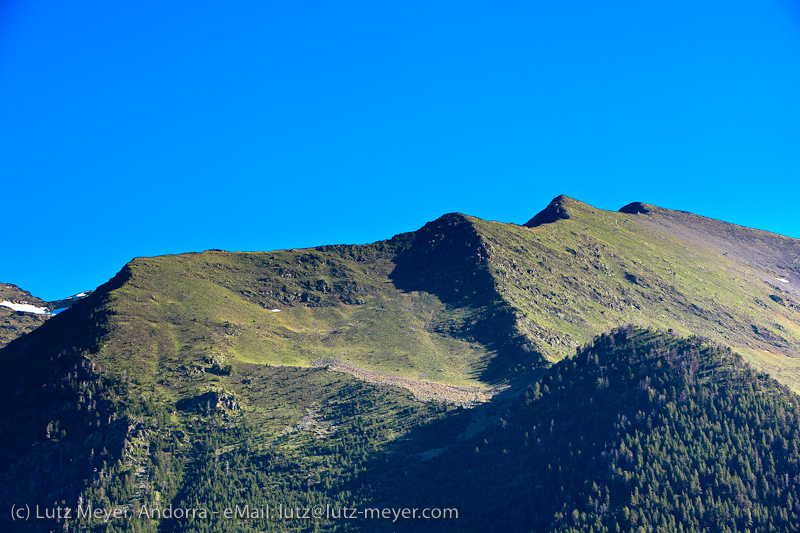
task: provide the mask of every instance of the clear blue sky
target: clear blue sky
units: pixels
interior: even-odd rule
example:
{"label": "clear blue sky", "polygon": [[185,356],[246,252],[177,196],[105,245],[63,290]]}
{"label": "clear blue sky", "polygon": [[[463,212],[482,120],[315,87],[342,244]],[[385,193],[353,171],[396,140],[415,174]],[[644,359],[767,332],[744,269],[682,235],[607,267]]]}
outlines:
{"label": "clear blue sky", "polygon": [[14,283],[48,300],[103,284],[133,257],[209,249],[259,250],[374,241],[417,228],[447,212],[457,211],[488,219],[523,223],[561,193],[607,210],[640,200],[800,238],[800,8],[790,0],[491,2],[206,1],[0,0],[0,213],[4,230],[0,255],[0,282]]}

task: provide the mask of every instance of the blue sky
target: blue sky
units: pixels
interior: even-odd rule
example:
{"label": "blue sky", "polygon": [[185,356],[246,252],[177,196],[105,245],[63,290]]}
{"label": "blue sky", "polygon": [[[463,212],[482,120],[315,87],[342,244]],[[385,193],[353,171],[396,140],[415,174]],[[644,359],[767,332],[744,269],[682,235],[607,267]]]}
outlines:
{"label": "blue sky", "polygon": [[632,201],[642,201],[799,237],[800,149],[800,7],[787,0],[700,1],[434,2],[202,1],[142,2],[4,0],[0,2],[0,205],[5,231],[0,253],[0,282],[15,283],[47,300],[64,296],[103,284],[133,257],[210,249],[259,250],[374,241],[417,228],[447,212],[458,211],[488,219],[524,223],[558,194],[566,194],[600,208],[615,210]]}

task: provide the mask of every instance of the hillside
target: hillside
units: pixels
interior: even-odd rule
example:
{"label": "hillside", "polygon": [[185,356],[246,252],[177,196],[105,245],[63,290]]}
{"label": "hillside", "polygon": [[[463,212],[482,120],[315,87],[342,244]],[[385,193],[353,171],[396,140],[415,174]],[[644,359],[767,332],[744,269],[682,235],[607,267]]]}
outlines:
{"label": "hillside", "polygon": [[[445,215],[418,230],[372,244],[247,253],[218,251],[133,259],[112,281],[0,351],[5,372],[0,375],[1,494],[5,502],[92,502],[96,507],[134,511],[152,505],[203,506],[221,509],[240,500],[255,505],[335,503],[340,506],[392,500],[387,484],[400,465],[413,464],[421,477],[434,457],[458,457],[461,440],[471,453],[482,432],[518,405],[527,390],[596,337],[627,324],[666,331],[663,343],[674,345],[673,336],[702,335],[708,342],[731,348],[790,388],[799,389],[800,307],[791,260],[798,241],[640,204],[619,212],[602,211],[566,197],[559,197],[526,225],[490,222],[457,213]],[[233,531],[303,529],[308,523],[249,523],[201,519],[185,522],[139,518],[111,524],[143,531]],[[104,524],[86,520],[67,524],[72,530],[113,531]],[[35,531],[52,529],[52,521],[14,525]],[[335,521],[317,524],[327,530],[349,527]],[[555,520],[555,510],[525,521]],[[467,523],[490,520],[477,513]],[[726,231],[737,237],[724,247]],[[486,490],[506,490],[488,482]]]}
{"label": "hillside", "polygon": [[[319,361],[341,362],[397,378],[481,388],[509,380],[509,372],[527,370],[563,358],[596,335],[626,323],[701,335],[738,349],[752,362],[795,389],[800,382],[795,354],[800,353],[800,276],[793,270],[800,245],[796,240],[651,206],[639,214],[602,211],[561,196],[524,226],[486,221],[459,214],[446,215],[415,232],[370,245],[318,247],[314,249],[243,253],[217,251],[133,260],[116,279],[125,280],[110,296],[108,329],[113,332],[100,355],[114,364],[135,364],[148,373],[173,372],[169,359],[186,366],[211,367],[239,362],[306,366]],[[148,353],[152,354],[145,365],[138,360]]]}

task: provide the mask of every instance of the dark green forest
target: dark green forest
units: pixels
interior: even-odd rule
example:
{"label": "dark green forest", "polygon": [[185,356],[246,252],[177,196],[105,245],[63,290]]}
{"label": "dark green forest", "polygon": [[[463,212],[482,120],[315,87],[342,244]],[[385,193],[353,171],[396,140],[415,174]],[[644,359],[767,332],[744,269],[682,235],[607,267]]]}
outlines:
{"label": "dark green forest", "polygon": [[800,480],[800,413],[797,396],[767,376],[754,371],[736,354],[698,338],[683,339],[653,331],[624,328],[602,336],[570,358],[556,365],[508,406],[497,425],[477,438],[396,479],[409,481],[396,494],[414,494],[417,502],[445,504],[463,509],[459,524],[441,524],[450,530],[566,531],[572,532],[797,531],[800,527],[797,484]]}

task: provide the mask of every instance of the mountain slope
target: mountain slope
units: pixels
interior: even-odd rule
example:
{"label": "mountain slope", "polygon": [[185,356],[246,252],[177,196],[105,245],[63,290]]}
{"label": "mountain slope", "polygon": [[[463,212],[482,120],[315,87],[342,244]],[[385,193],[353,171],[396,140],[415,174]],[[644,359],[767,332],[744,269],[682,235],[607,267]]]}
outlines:
{"label": "mountain slope", "polygon": [[800,241],[784,236],[732,224],[680,211],[669,210],[637,202],[621,208],[620,212],[636,214],[635,220],[640,224],[671,234],[690,246],[711,250],[745,264],[761,272],[763,280],[781,290],[797,296],[800,289]]}
{"label": "mountain slope", "polygon": [[[236,362],[305,365],[320,361],[340,361],[392,377],[472,387],[509,380],[509,372],[534,369],[574,353],[575,348],[604,331],[628,323],[701,335],[732,346],[791,386],[799,386],[796,354],[800,353],[800,298],[793,293],[795,282],[781,283],[778,263],[790,264],[798,241],[759,232],[760,257],[783,257],[770,263],[743,260],[744,253],[726,255],[720,245],[706,246],[702,236],[689,240],[679,237],[678,226],[690,233],[697,224],[682,221],[687,215],[650,207],[647,215],[607,212],[561,196],[524,227],[449,214],[417,231],[375,244],[255,253],[210,252],[135,259],[121,275],[127,280],[109,295],[109,338],[99,354],[118,370],[128,365],[148,374],[170,376],[170,390],[181,392],[181,367],[221,368]],[[717,242],[730,225],[720,222],[714,227]]]}
{"label": "mountain slope", "polygon": [[[242,501],[261,508],[291,503],[308,507],[320,499],[342,506],[352,503],[353,493],[344,489],[369,457],[414,428],[446,415],[450,408],[415,402],[407,392],[391,387],[383,389],[322,368],[310,369],[238,362],[235,370],[203,362],[203,367],[170,367],[170,360],[158,362],[161,374],[151,370],[150,351],[122,353],[116,361],[103,352],[113,345],[120,291],[137,277],[128,269],[86,299],[0,352],[6,373],[1,377],[3,417],[0,429],[4,451],[0,467],[2,500],[50,508],[61,503],[74,509],[70,520],[38,520],[12,523],[3,515],[3,530],[49,531],[55,528],[77,531],[109,531],[106,521],[73,514],[85,504],[123,514],[110,524],[138,531],[261,531],[261,526],[220,519],[188,524],[153,518],[146,509],[171,505],[199,508],[196,497],[202,496],[203,508],[218,511]],[[239,493],[244,482],[248,488],[246,498]],[[336,465],[336,470],[322,469],[323,465]]]}
{"label": "mountain slope", "polygon": [[477,438],[450,447],[429,461],[400,461],[380,467],[380,476],[389,490],[382,492],[382,505],[445,506],[462,510],[459,522],[410,523],[408,530],[473,531],[653,531],[663,533],[679,531],[796,531],[800,525],[799,487],[800,473],[800,407],[798,397],[765,375],[754,372],[738,355],[696,337],[684,339],[648,330],[623,328],[595,339],[575,356],[561,361],[503,410],[500,420]]}
{"label": "mountain slope", "polygon": [[[706,244],[701,236],[691,241],[676,236],[681,217],[663,209],[672,218],[669,224],[631,214],[602,211],[563,196],[553,201],[561,215],[530,228],[473,220],[488,249],[490,268],[503,298],[517,313],[516,329],[527,337],[530,348],[550,360],[559,360],[596,335],[625,323],[671,329],[687,334],[699,334],[738,349],[752,362],[797,390],[800,381],[797,356],[800,352],[800,301],[795,293],[786,291],[795,284],[777,282],[775,277],[794,275],[764,262],[746,261]],[[758,232],[761,256],[783,257],[774,264],[789,263],[800,246],[798,240]],[[735,226],[719,222],[717,234]],[[687,222],[684,226],[688,233],[693,226]]]}
{"label": "mountain slope", "polygon": [[[446,415],[452,408],[415,402],[407,391],[389,385],[432,376],[443,389],[433,392],[458,401],[465,393],[463,384],[490,390],[470,374],[480,370],[489,351],[468,332],[495,304],[456,273],[442,279],[442,294],[460,294],[447,303],[432,293],[397,289],[389,275],[404,276],[393,260],[416,244],[414,233],[373,245],[324,247],[308,250],[248,254],[215,252],[133,260],[111,281],[84,300],[0,351],[6,371],[0,378],[0,404],[4,413],[0,431],[4,452],[0,467],[4,501],[91,501],[94,505],[134,512],[146,505],[180,504],[210,486],[203,479],[218,472],[220,455],[238,471],[269,472],[270,480],[252,479],[266,488],[278,482],[283,491],[251,492],[249,501],[266,505],[279,502],[278,495],[308,505],[325,493],[328,500],[346,504],[351,492],[324,489],[348,483],[368,456],[429,420]],[[295,368],[334,359],[375,371],[388,386],[380,388],[322,368]],[[462,254],[463,216],[453,216],[438,223],[456,228],[438,245]],[[168,530],[173,525],[138,517],[130,522],[139,531]],[[335,477],[319,475],[320,464],[340,464]],[[425,268],[447,263],[452,257],[432,253]],[[69,527],[104,529],[105,525],[74,520]],[[476,329],[477,334],[502,339],[502,331]],[[53,527],[50,522],[25,524],[33,530]],[[479,304],[463,303],[471,291],[479,297]],[[215,532],[234,526],[214,525]]]}

